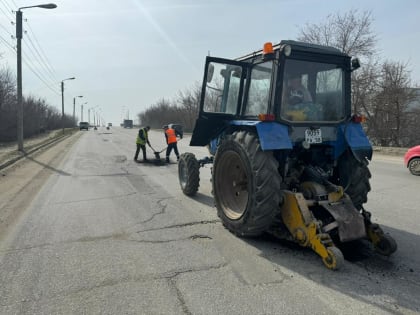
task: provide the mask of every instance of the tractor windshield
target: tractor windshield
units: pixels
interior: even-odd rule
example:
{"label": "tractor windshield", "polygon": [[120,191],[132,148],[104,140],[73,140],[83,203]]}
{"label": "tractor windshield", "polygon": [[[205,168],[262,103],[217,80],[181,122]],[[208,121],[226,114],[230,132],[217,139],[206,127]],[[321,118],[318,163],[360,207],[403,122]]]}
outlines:
{"label": "tractor windshield", "polygon": [[285,63],[281,96],[281,118],[288,121],[298,121],[302,122],[311,121],[316,121],[327,122],[343,120],[345,116],[344,83],[344,70],[336,64],[321,63],[317,62],[288,59]]}

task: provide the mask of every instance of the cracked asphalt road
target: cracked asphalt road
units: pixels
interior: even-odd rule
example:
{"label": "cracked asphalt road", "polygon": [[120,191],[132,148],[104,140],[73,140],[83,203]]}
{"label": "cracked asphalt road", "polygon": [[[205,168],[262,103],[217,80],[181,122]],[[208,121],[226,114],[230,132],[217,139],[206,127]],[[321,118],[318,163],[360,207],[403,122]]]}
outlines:
{"label": "cracked asphalt road", "polygon": [[[210,165],[201,169],[199,194],[193,198],[185,197],[179,188],[176,163],[165,165],[141,164],[133,162],[136,130],[113,128],[109,131],[104,130],[81,132],[58,144],[54,148],[31,157],[3,171],[0,180],[0,237],[0,314],[416,314],[420,313],[418,294],[420,290],[419,255],[412,252],[419,240],[419,217],[413,209],[418,202],[415,192],[416,179],[408,175],[399,181],[389,182],[386,176],[400,176],[396,161],[372,163],[373,179],[379,175],[379,183],[372,182],[371,206],[380,206],[381,213],[372,211],[376,222],[384,224],[384,229],[396,237],[400,250],[393,256],[385,259],[365,247],[360,257],[354,257],[338,272],[328,271],[314,253],[295,245],[266,236],[256,239],[240,239],[224,229],[217,216],[211,195]],[[406,199],[398,211],[408,213],[397,220],[391,194],[403,181]],[[190,151],[201,157],[207,155],[206,148],[188,148],[189,138],[179,141],[180,152]],[[163,133],[151,131],[151,143],[156,150],[165,148]]]}

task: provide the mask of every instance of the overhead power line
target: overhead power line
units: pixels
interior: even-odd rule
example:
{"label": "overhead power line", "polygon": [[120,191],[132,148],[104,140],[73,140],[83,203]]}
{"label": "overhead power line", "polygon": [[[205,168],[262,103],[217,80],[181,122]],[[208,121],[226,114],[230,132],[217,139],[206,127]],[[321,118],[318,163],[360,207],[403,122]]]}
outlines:
{"label": "overhead power line", "polygon": [[48,88],[51,88],[51,85],[55,85],[56,84],[54,80],[50,78],[47,78],[42,71],[39,71],[39,62],[36,63],[29,55],[27,51],[28,50],[23,50],[22,52],[25,57],[26,58],[22,58],[25,63],[31,67],[31,71],[39,78],[41,78],[43,83],[47,85]]}
{"label": "overhead power line", "polygon": [[10,32],[11,31],[7,29],[4,25],[0,24],[0,28],[4,30],[6,33],[12,37],[15,36]]}
{"label": "overhead power line", "polygon": [[38,50],[35,46],[30,36],[26,36],[27,41],[28,39],[27,46],[28,48],[34,57],[34,61],[36,61],[43,70],[48,70],[44,73],[54,82],[59,80],[56,80],[51,72],[40,54]]}
{"label": "overhead power line", "polygon": [[0,5],[0,11],[5,15],[7,19],[12,19],[13,21],[13,10],[4,0],[0,0],[2,1],[0,3],[3,5],[3,9]]}
{"label": "overhead power line", "polygon": [[[36,36],[35,37],[35,33],[32,29],[28,22],[27,21],[28,27],[39,49],[38,53],[46,68],[54,79],[56,81],[58,81],[57,78],[56,74],[48,59],[48,58],[38,40]],[[35,46],[34,47],[36,50]]]}
{"label": "overhead power line", "polygon": [[40,79],[40,81],[44,83],[44,85],[54,93],[59,96],[61,95],[59,91],[55,90],[54,89],[54,88],[45,81],[32,67],[31,64],[24,59],[22,59],[23,61],[32,73]]}
{"label": "overhead power line", "polygon": [[5,39],[0,35],[0,40],[4,42],[8,48],[15,52],[16,52],[16,50],[14,46],[12,45]]}

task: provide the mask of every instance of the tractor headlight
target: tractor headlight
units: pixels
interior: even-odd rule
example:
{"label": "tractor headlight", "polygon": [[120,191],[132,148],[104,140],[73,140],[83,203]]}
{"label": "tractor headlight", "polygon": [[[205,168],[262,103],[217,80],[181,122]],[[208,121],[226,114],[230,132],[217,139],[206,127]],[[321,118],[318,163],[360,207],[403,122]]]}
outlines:
{"label": "tractor headlight", "polygon": [[290,56],[291,52],[291,46],[289,45],[285,45],[282,50],[284,54],[286,57]]}

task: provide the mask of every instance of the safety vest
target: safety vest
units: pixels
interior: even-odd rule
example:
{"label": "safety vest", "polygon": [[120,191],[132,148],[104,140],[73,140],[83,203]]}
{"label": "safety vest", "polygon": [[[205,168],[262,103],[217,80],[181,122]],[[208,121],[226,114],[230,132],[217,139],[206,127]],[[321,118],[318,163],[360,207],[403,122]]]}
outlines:
{"label": "safety vest", "polygon": [[[145,145],[146,143],[148,138],[148,134],[146,129],[145,128],[141,128],[139,132],[136,139],[136,144]],[[140,133],[143,133],[144,139],[144,140],[139,137]]]}
{"label": "safety vest", "polygon": [[165,132],[165,133],[167,137],[167,143],[169,144],[178,142],[177,141],[176,134],[174,129],[168,128]]}

